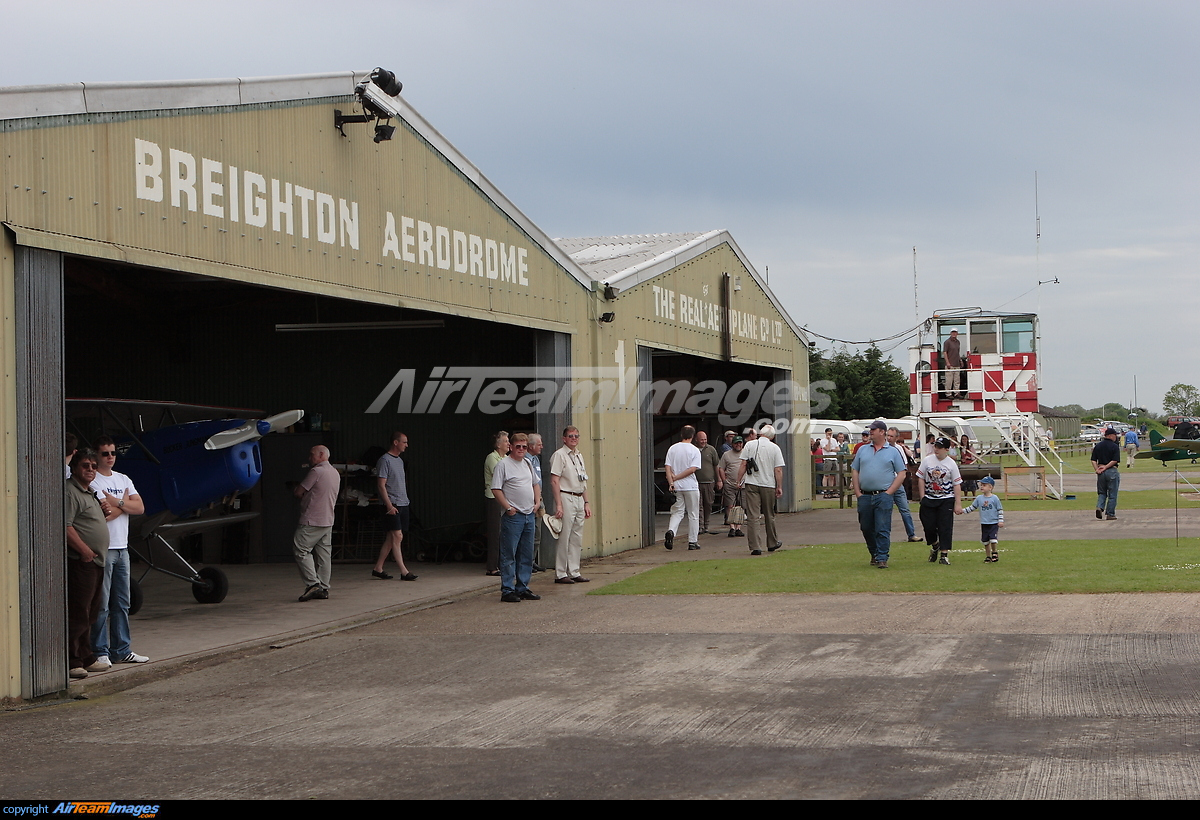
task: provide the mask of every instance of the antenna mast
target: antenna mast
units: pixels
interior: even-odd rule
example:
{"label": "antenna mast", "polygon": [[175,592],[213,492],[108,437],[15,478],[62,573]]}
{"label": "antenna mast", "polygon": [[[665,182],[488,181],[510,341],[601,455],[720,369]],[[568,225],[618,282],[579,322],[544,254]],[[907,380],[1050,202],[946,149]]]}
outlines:
{"label": "antenna mast", "polygon": [[915,246],[913,248],[913,266],[914,300],[914,310],[916,322],[920,325],[921,321],[918,300],[918,289],[917,268],[916,264],[917,258],[917,250]]}
{"label": "antenna mast", "polygon": [[1040,280],[1040,238],[1041,234],[1040,223],[1040,213],[1038,201],[1038,190],[1037,173],[1035,169],[1035,272]]}

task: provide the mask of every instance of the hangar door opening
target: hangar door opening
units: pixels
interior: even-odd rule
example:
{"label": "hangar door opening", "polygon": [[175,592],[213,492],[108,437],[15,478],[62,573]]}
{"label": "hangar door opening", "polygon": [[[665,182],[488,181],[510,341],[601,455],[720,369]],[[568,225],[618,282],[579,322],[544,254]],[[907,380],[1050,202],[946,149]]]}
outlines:
{"label": "hangar door opening", "polygon": [[[384,536],[372,469],[396,430],[406,433],[411,444],[405,454],[414,530],[406,540],[406,554],[427,544],[430,558],[481,561],[484,512],[481,469],[495,431],[554,431],[569,421],[569,414],[539,413],[467,379],[450,379],[455,372],[512,373],[514,381],[532,380],[539,370],[569,361],[569,336],[536,328],[534,319],[521,326],[251,285],[230,280],[68,257],[65,261],[65,391],[67,396],[139,399],[257,410],[267,414],[304,409],[305,419],[285,432],[261,439],[262,478],[256,491],[238,500],[240,509],[262,513],[254,521],[198,536],[179,546],[187,559],[211,563],[290,562],[298,506],[288,484],[303,477],[312,445],[328,445],[333,463],[346,466],[334,535],[334,560],[374,561]],[[79,422],[84,438],[96,429]]]}
{"label": "hangar door opening", "polygon": [[[775,441],[787,455],[791,450],[793,400],[790,394],[773,389],[774,385],[786,383],[791,377],[790,371],[741,362],[722,361],[640,345],[638,349],[638,360],[643,386],[640,408],[641,420],[643,541],[645,545],[655,544],[668,524],[663,516],[675,499],[669,492],[664,467],[666,452],[678,440],[683,425],[691,425],[706,434],[708,442],[720,452],[725,431],[732,430],[739,434],[750,427],[770,423],[780,428]],[[785,480],[782,497],[778,502],[779,510],[790,510],[793,503],[790,481]],[[722,513],[714,513],[710,520],[723,521]]]}

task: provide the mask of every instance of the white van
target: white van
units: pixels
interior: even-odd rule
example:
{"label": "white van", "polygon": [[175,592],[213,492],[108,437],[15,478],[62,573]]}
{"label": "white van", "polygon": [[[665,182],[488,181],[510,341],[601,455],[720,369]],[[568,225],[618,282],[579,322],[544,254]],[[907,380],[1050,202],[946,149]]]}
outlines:
{"label": "white van", "polygon": [[859,426],[859,433],[868,428],[871,423],[877,420],[882,421],[889,427],[895,427],[898,431],[900,440],[911,447],[918,440],[918,425],[916,417],[910,416],[899,418],[861,419],[855,419],[850,422]]}
{"label": "white van", "polygon": [[846,420],[809,419],[807,429],[809,439],[823,439],[827,428],[831,429],[834,436],[840,433],[845,433],[849,442],[853,445],[860,439],[861,433],[870,422],[863,424],[856,421]]}

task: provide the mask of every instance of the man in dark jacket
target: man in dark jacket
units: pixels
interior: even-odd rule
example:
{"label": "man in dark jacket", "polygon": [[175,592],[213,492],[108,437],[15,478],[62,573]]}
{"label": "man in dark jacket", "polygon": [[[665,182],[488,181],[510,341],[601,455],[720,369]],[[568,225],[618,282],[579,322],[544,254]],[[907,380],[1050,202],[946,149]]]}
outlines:
{"label": "man in dark jacket", "polygon": [[1105,430],[1103,439],[1094,446],[1090,459],[1097,476],[1097,490],[1098,498],[1095,513],[1097,519],[1116,520],[1116,507],[1120,480],[1118,467],[1121,456],[1120,448],[1117,442],[1118,433],[1114,428],[1110,427]]}

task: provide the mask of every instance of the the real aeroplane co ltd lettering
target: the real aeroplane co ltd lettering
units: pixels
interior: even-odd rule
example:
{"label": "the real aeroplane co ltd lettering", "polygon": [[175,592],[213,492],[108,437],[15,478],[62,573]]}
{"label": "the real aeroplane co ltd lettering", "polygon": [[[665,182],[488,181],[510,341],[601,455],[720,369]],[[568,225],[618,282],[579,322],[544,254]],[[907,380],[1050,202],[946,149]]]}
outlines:
{"label": "the real aeroplane co ltd lettering", "polygon": [[[360,204],[289,181],[281,180],[170,147],[165,150],[155,142],[135,138],[135,188],[137,198],[264,229],[269,225],[272,231],[328,244],[360,249]],[[403,262],[528,287],[528,249],[400,214],[386,211],[384,234],[379,245],[382,259],[394,258]]]}
{"label": "the real aeroplane co ltd lettering", "polygon": [[778,345],[784,341],[784,322],[731,308],[727,310],[716,303],[693,297],[661,286],[652,286],[655,313],[655,317],[675,321],[688,326],[701,329],[719,331],[723,329],[722,321],[727,321],[732,334],[742,338]]}

